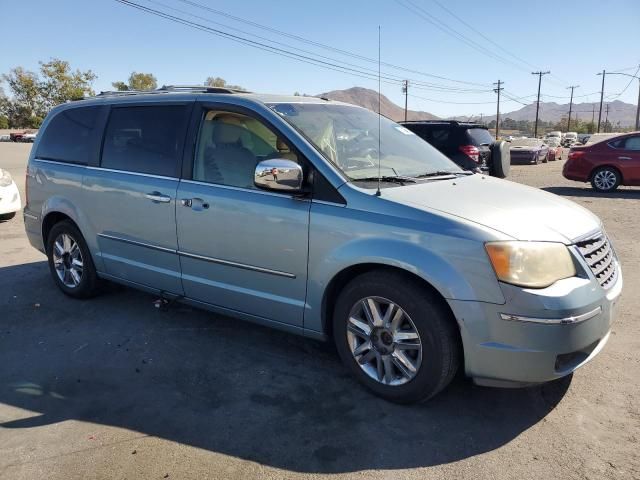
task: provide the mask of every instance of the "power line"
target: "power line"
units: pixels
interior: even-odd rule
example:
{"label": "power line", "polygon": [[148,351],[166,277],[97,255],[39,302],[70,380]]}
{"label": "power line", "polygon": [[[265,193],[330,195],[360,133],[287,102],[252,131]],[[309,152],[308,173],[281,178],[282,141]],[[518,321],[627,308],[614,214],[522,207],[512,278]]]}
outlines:
{"label": "power line", "polygon": [[[183,3],[233,20],[239,22],[280,35],[314,46],[332,51],[340,54],[372,63],[377,64],[377,59],[358,54],[350,51],[338,48],[309,39],[304,37],[280,30],[221,11],[191,0],[176,0]],[[407,72],[451,82],[469,85],[485,87],[490,87],[490,85],[475,82],[465,81],[412,69],[386,62],[380,62],[383,66]]]}
{"label": "power line", "polygon": [[445,33],[456,38],[469,46],[479,52],[503,63],[505,63],[520,69],[525,69],[514,62],[494,53],[478,44],[478,43],[450,27],[436,17],[431,14],[421,7],[417,5],[411,0],[394,0],[400,5]]}
{"label": "power line", "polygon": [[[362,78],[373,79],[370,77],[377,77],[377,71],[369,68],[329,57],[295,47],[232,27],[186,11],[174,8],[156,0],[145,0],[149,2],[177,12],[245,34],[286,48],[275,47],[268,43],[260,42],[219,30],[179,17],[126,0],[125,2],[120,2],[146,12],[155,14],[164,18],[182,23],[200,30],[204,29],[212,33],[226,37],[244,44],[253,43],[254,48],[267,49],[273,53],[282,53],[291,58],[291,54],[301,61],[321,63],[327,66],[333,66],[332,70],[337,68],[349,71],[344,73],[358,74]],[[456,93],[480,93],[489,92],[492,90],[470,89],[465,89],[458,87],[415,80],[412,80],[416,89]],[[398,84],[404,81],[402,77],[394,76],[385,72],[385,83]],[[191,4],[197,3],[186,0],[178,0]],[[290,50],[296,50],[302,54],[296,53]],[[328,61],[319,60],[318,57]]]}

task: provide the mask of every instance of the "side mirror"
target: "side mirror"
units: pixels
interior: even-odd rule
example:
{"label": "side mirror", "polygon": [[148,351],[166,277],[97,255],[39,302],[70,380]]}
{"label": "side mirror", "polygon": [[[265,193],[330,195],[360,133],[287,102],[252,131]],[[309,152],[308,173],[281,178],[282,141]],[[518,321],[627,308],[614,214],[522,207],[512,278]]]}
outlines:
{"label": "side mirror", "polygon": [[254,183],[256,187],[265,190],[294,193],[299,193],[303,191],[303,185],[304,179],[302,167],[297,163],[293,161],[285,159],[272,159],[259,162],[255,168]]}

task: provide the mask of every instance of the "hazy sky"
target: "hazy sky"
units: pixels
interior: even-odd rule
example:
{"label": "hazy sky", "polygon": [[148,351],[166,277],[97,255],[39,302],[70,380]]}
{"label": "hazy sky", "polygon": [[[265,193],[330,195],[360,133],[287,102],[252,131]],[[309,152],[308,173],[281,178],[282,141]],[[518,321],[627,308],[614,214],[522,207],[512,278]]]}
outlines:
{"label": "hazy sky", "polygon": [[[577,101],[598,101],[601,77],[595,74],[603,69],[635,74],[640,61],[640,0],[545,0],[535,1],[457,0],[328,0],[318,1],[268,0],[132,0],[140,5],[320,61],[335,64],[369,74],[377,72],[377,63],[344,54],[342,50],[372,60],[378,56],[378,24],[382,32],[382,61],[414,72],[384,66],[382,92],[398,104],[405,103],[397,79],[410,78],[409,107],[440,115],[495,113],[495,96],[490,85],[499,79],[505,82],[505,93],[528,104],[537,90],[537,78],[530,73],[535,70],[552,70],[542,81],[543,100],[568,103],[568,85],[580,85],[576,92]],[[98,75],[95,90],[111,90],[111,81],[126,80],[132,70],[155,73],[159,84],[199,84],[209,76],[219,76],[254,91],[274,93],[302,92],[312,94],[355,86],[377,89],[377,81],[287,58],[142,12],[113,0],[31,0],[27,3],[10,0],[0,0],[0,30],[5,43],[0,55],[0,73],[19,65],[36,71],[39,61],[55,57],[70,61],[73,67],[92,70]],[[616,97],[632,79],[618,75],[608,76],[604,91],[609,100],[637,101],[639,81],[635,80],[620,97]],[[196,6],[202,5],[285,33],[288,37]],[[522,105],[506,99],[501,111],[515,110]],[[326,49],[291,37],[296,36],[334,48]],[[428,73],[461,82],[428,77]]]}

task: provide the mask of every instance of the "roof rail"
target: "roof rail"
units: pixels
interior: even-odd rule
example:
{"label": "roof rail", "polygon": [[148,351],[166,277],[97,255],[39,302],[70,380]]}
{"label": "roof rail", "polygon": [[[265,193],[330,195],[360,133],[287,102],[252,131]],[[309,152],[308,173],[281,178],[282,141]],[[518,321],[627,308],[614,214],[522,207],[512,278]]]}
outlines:
{"label": "roof rail", "polygon": [[198,86],[198,85],[164,85],[157,90],[159,91],[191,91],[207,93],[226,93],[230,94],[239,93],[252,93],[245,90],[240,89],[236,89],[225,87],[218,87],[202,85]]}
{"label": "roof rail", "polygon": [[125,96],[147,94],[155,94],[168,93],[167,91],[155,90],[150,90],[146,91],[142,90],[126,90],[124,91],[102,91],[95,97],[118,96]]}
{"label": "roof rail", "polygon": [[184,92],[211,93],[224,93],[228,94],[247,93],[252,93],[248,91],[223,87],[202,86],[180,85],[163,85],[163,86],[154,90],[135,90],[113,91],[102,91],[95,97],[127,96],[153,94],[162,94]]}

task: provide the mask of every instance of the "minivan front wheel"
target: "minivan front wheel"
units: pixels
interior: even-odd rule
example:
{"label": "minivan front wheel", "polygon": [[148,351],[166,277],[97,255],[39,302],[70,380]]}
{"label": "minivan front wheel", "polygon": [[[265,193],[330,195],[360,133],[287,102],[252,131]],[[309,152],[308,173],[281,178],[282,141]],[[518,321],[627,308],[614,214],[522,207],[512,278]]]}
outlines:
{"label": "minivan front wheel", "polygon": [[428,399],[446,387],[456,373],[460,359],[460,351],[456,324],[450,313],[433,292],[424,288],[412,279],[396,272],[379,271],[364,274],[351,281],[342,292],[336,304],[334,315],[334,339],[341,359],[358,380],[379,396],[396,403],[412,403]]}
{"label": "minivan front wheel", "polygon": [[71,221],[62,221],[53,226],[47,237],[47,253],[49,266],[53,279],[61,290],[67,295],[78,298],[86,298],[94,295],[97,290],[98,278],[87,245],[77,227]]}

